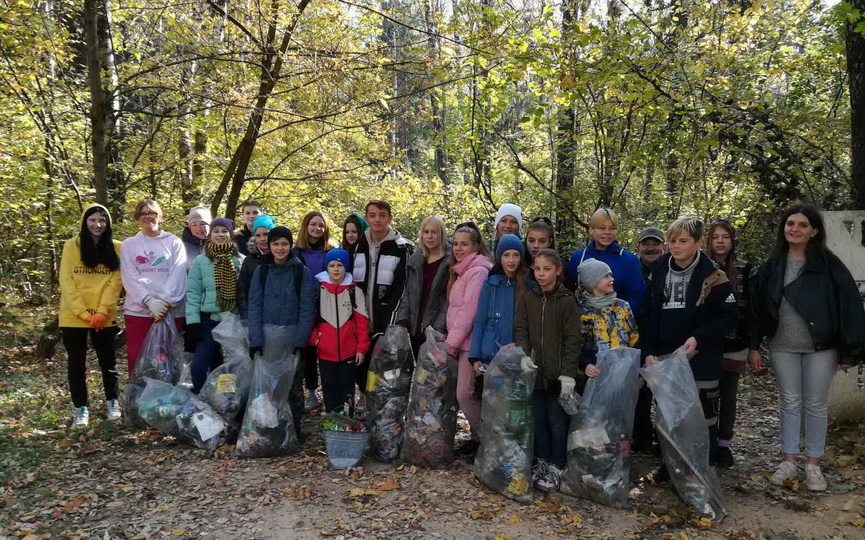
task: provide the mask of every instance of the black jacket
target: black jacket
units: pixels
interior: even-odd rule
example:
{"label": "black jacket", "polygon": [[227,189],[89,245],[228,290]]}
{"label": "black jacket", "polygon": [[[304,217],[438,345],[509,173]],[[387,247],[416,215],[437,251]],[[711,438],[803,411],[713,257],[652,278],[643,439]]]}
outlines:
{"label": "black jacket", "polygon": [[793,306],[806,322],[816,351],[838,349],[840,364],[854,365],[862,360],[865,337],[865,310],[863,310],[862,297],[850,272],[834,254],[828,252],[822,256],[807,261],[800,276],[785,287],[783,283],[787,259],[779,261],[768,261],[762,264],[751,280],[751,295],[750,310],[754,323],[750,325],[749,348],[757,349],[764,337],[771,337],[776,333],[779,321],[778,316],[782,295]]}
{"label": "black jacket", "polygon": [[353,268],[352,273],[357,287],[362,290],[372,308],[370,314],[370,336],[384,333],[388,325],[396,323],[396,316],[405,288],[407,276],[407,261],[412,251],[412,244],[395,231],[389,232],[389,236],[380,245],[375,266],[375,275],[371,275],[370,247],[367,235],[371,232],[368,230],[360,236],[353,258]]}
{"label": "black jacket", "polygon": [[730,283],[723,271],[719,270],[713,261],[703,253],[698,252],[699,260],[691,276],[685,296],[685,308],[674,324],[661,324],[662,307],[666,301],[665,287],[671,254],[667,253],[652,264],[644,309],[643,324],[640,328],[642,354],[644,358],[649,355],[664,355],[674,352],[689,336],[697,339],[697,354],[691,359],[690,364],[696,380],[716,380],[720,378],[725,337],[735,329],[738,305]]}
{"label": "black jacket", "polygon": [[751,297],[750,286],[751,275],[755,272],[755,265],[747,261],[736,261],[736,270],[738,274],[737,284],[734,290],[738,304],[738,312],[737,323],[733,332],[728,334],[725,345],[724,352],[736,352],[748,348],[748,337],[751,315],[749,306]]}
{"label": "black jacket", "polygon": [[253,248],[248,256],[244,258],[241,267],[238,278],[237,295],[237,302],[239,314],[242,320],[247,320],[248,316],[248,310],[249,292],[251,288],[251,281],[255,271],[260,265],[273,262],[272,254],[262,254]]}
{"label": "black jacket", "polygon": [[249,247],[249,242],[253,235],[252,231],[249,230],[245,224],[242,224],[239,230],[235,231],[234,237],[233,239],[240,253],[246,256],[250,254],[248,247]]}

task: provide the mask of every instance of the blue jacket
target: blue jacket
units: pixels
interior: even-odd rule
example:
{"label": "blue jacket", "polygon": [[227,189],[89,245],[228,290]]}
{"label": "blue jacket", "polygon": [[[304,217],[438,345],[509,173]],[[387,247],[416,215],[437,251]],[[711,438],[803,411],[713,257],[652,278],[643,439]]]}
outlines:
{"label": "blue jacket", "polygon": [[635,255],[620,247],[615,241],[605,250],[597,250],[593,239],[586,247],[574,253],[569,262],[568,267],[569,274],[579,283],[577,268],[584,259],[595,259],[604,262],[611,268],[614,281],[614,289],[619,299],[627,301],[635,315],[641,313],[646,287],[639,260]]}
{"label": "blue jacket", "polygon": [[[264,346],[264,325],[296,326],[294,339],[297,347],[305,347],[315,323],[316,297],[316,290],[309,277],[309,271],[298,258],[291,256],[285,264],[277,264],[271,261],[256,268],[251,281],[248,303],[249,339],[251,347]],[[294,282],[295,274],[294,265],[300,265],[301,271],[300,299],[297,295],[297,288]],[[267,274],[262,288],[262,273],[266,269]]]}
{"label": "blue jacket", "polygon": [[[473,324],[472,337],[469,355],[470,360],[480,359],[484,364],[488,364],[501,347],[515,341],[514,334],[514,326],[516,281],[498,273],[489,276],[483,283]],[[524,285],[523,291],[528,292],[537,284],[527,276]]]}

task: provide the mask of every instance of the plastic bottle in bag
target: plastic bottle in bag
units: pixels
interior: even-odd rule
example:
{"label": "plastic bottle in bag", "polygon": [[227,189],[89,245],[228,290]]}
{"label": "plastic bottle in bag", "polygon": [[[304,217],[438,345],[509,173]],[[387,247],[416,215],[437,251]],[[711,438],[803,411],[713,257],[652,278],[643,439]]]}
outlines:
{"label": "plastic bottle in bag", "polygon": [[408,404],[414,358],[408,333],[404,327],[396,325],[389,325],[384,334],[375,345],[370,363],[366,389],[367,411],[367,424],[370,428],[370,442],[373,453],[379,461],[388,462],[398,458],[404,437],[405,414]]}
{"label": "plastic bottle in bag", "polygon": [[148,331],[136,360],[130,380],[139,382],[147,378],[174,384],[178,381],[184,357],[182,340],[177,330],[174,318],[169,312],[164,318],[154,322]]}
{"label": "plastic bottle in bag", "polygon": [[252,377],[252,363],[248,354],[248,338],[238,316],[229,312],[222,312],[220,316],[220,322],[212,331],[213,337],[222,347],[225,360],[222,365],[210,372],[200,391],[199,395],[206,401],[231,425],[239,425],[246,402]]}
{"label": "plastic bottle in bag", "polygon": [[209,405],[186,389],[151,379],[145,379],[146,385],[139,398],[138,411],[140,417],[152,427],[183,442],[203,449],[214,450],[223,442],[226,425],[222,419]]}

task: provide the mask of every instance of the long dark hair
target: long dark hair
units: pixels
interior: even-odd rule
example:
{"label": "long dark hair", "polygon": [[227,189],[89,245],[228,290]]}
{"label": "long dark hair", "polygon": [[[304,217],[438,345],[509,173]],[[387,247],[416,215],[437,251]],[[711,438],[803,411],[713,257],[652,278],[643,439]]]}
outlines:
{"label": "long dark hair", "polygon": [[800,213],[806,217],[812,227],[817,230],[817,234],[809,240],[805,250],[806,263],[813,260],[823,257],[828,254],[829,250],[826,246],[826,233],[823,219],[817,207],[809,203],[796,203],[783,214],[777,227],[775,244],[768,260],[773,263],[785,260],[789,249],[789,245],[785,237],[785,226],[788,219],[793,215]]}
{"label": "long dark hair", "polygon": [[716,263],[712,246],[712,235],[716,229],[721,228],[727,231],[730,236],[732,245],[723,262],[718,264],[727,276],[733,288],[736,289],[739,278],[738,271],[736,266],[737,258],[737,236],[736,231],[732,224],[726,220],[720,219],[713,222],[709,227],[706,237],[707,244],[706,249],[707,255]]}
{"label": "long dark hair", "polygon": [[[359,217],[354,214],[350,214],[345,220],[343,224],[342,233],[343,233],[342,237],[341,248],[351,253],[355,245],[360,241],[360,237],[364,234],[363,228]],[[358,238],[355,244],[349,244],[345,238],[345,229],[347,224],[351,223],[354,224],[358,232]]]}
{"label": "long dark hair", "polygon": [[[520,259],[520,263],[516,270],[514,278],[515,280],[514,294],[516,300],[520,299],[527,289],[527,283],[530,279],[528,261],[528,253],[526,250]],[[500,258],[493,263],[494,264],[489,273],[490,276],[497,274],[506,276],[507,275]]]}
{"label": "long dark hair", "polygon": [[[106,210],[98,205],[90,208],[84,213],[79,234],[80,254],[82,263],[89,268],[94,268],[101,264],[113,271],[119,268],[119,260],[112,239],[112,232],[110,216]],[[92,242],[92,237],[87,227],[87,219],[92,215],[98,212],[107,224],[105,230],[96,243]]]}

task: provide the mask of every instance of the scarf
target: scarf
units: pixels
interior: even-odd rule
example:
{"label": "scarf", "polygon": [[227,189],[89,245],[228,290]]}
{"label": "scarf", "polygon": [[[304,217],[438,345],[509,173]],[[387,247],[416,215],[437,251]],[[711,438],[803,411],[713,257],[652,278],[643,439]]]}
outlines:
{"label": "scarf", "polygon": [[615,291],[608,294],[600,296],[596,296],[589,294],[584,295],[583,302],[586,306],[598,309],[606,308],[612,305],[616,301],[617,297]]}
{"label": "scarf", "polygon": [[205,247],[207,256],[213,261],[214,267],[214,280],[217,290],[219,306],[221,311],[231,311],[236,307],[237,293],[237,277],[235,268],[232,258],[234,250],[234,244],[230,242],[219,244],[208,242]]}

